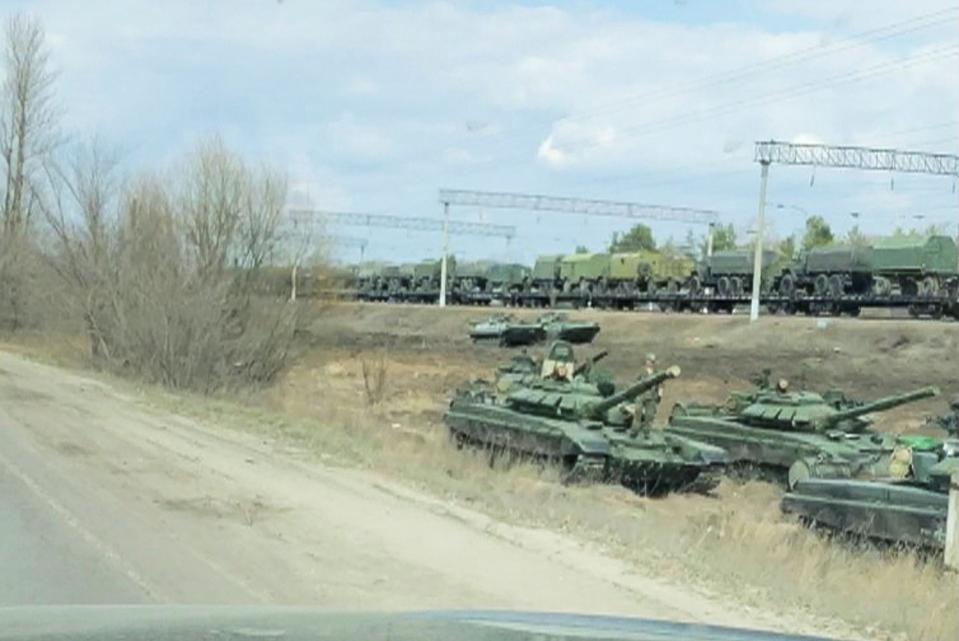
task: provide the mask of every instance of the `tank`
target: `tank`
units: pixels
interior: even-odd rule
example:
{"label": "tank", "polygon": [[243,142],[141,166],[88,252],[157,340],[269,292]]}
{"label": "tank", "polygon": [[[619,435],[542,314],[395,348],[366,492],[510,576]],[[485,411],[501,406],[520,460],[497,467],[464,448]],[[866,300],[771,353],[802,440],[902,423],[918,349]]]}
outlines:
{"label": "tank", "polygon": [[508,315],[499,314],[492,316],[485,320],[476,322],[471,325],[469,335],[473,342],[494,342],[503,347],[509,347],[533,344],[545,340],[546,333],[544,327],[537,323],[526,323],[519,321]]}
{"label": "tank", "polygon": [[928,437],[901,437],[897,441],[885,478],[870,480],[831,478],[807,478],[799,482],[780,500],[783,512],[798,515],[804,522],[817,526],[892,543],[932,548],[942,548],[945,542],[950,476],[959,469],[959,440],[953,437],[944,441]]}
{"label": "tank", "polygon": [[937,395],[938,388],[929,387],[864,403],[853,401],[838,392],[821,394],[810,391],[789,391],[787,382],[781,381],[774,390],[764,377],[753,391],[733,393],[724,405],[715,405],[679,402],[672,408],[667,428],[668,432],[710,443],[725,449],[734,465],[751,470],[758,476],[790,486],[810,476],[827,476],[847,478],[880,476],[888,468],[889,458],[896,446],[895,437],[872,429],[869,415]]}
{"label": "tank", "polygon": [[563,340],[573,343],[590,343],[600,331],[600,326],[597,322],[573,321],[569,319],[568,315],[560,313],[550,313],[540,316],[535,322],[544,329],[544,335],[547,340]]}
{"label": "tank", "polygon": [[458,445],[470,444],[488,448],[493,452],[508,451],[520,456],[560,463],[565,482],[585,481],[616,482],[642,494],[659,495],[672,491],[705,491],[714,488],[727,457],[722,449],[658,429],[637,429],[634,424],[637,398],[679,374],[679,369],[675,367],[648,375],[617,391],[609,380],[602,383],[579,366],[569,371],[571,378],[544,378],[532,359],[523,355],[499,372],[494,383],[479,381],[456,392],[443,418],[452,438]]}

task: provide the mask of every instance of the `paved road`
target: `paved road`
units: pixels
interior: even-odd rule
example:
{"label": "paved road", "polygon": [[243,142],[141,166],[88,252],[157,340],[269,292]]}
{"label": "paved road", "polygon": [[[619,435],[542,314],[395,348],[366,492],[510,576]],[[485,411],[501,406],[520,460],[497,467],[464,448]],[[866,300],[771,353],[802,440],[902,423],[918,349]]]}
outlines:
{"label": "paved road", "polygon": [[658,579],[555,533],[506,525],[475,512],[412,491],[389,480],[365,472],[327,468],[261,438],[155,411],[102,383],[0,352],[0,605],[68,603],[233,603],[306,604],[341,609],[506,608],[629,615],[772,629],[811,630],[794,621],[751,611]]}

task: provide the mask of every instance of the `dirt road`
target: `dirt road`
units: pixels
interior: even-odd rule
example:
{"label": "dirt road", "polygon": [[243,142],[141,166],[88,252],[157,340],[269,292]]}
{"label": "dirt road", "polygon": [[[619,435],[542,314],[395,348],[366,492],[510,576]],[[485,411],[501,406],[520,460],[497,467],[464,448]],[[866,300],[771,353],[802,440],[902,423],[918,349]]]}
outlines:
{"label": "dirt road", "polygon": [[4,565],[2,604],[65,602],[281,603],[312,604],[336,609],[511,608],[619,614],[809,632],[807,625],[749,611],[649,577],[557,534],[508,526],[477,513],[431,499],[364,472],[324,467],[251,436],[156,412],[100,382],[0,352],[0,537],[12,562]]}

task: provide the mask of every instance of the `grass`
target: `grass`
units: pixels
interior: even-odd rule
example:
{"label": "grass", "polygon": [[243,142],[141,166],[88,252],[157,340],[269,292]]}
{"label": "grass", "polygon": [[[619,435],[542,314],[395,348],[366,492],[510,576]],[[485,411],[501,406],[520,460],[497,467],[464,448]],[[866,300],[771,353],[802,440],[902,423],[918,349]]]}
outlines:
{"label": "grass", "polygon": [[[278,386],[244,398],[175,395],[151,387],[145,397],[153,405],[211,423],[257,433],[293,446],[328,464],[367,467],[452,501],[473,507],[505,521],[563,531],[642,568],[644,575],[661,576],[735,599],[748,606],[784,613],[801,611],[842,637],[853,630],[868,638],[920,641],[955,641],[959,636],[959,576],[944,571],[938,563],[906,551],[833,541],[782,516],[778,511],[779,490],[767,484],[724,481],[714,497],[676,495],[656,500],[641,498],[617,486],[563,487],[555,469],[526,464],[491,466],[484,452],[453,449],[438,425],[443,389],[449,389],[450,365],[391,353],[384,366],[383,399],[371,406],[365,402],[362,360],[381,355],[356,351],[305,355]],[[30,354],[54,347],[54,362],[69,362],[69,341],[27,345],[19,350]],[[464,377],[468,369],[452,367],[454,376]]]}

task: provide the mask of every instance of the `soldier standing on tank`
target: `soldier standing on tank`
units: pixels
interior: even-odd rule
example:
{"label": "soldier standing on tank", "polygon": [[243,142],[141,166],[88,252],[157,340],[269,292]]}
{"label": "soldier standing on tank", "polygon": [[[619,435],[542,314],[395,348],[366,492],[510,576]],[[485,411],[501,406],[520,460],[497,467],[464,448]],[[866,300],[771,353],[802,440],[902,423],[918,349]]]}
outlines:
{"label": "soldier standing on tank", "polygon": [[[640,431],[647,433],[652,425],[659,405],[662,399],[663,393],[662,385],[658,385],[645,392],[638,398],[635,406],[634,425],[632,432],[632,436],[638,436]],[[649,353],[646,357],[644,378],[655,374],[656,368],[656,354]]]}
{"label": "soldier standing on tank", "polygon": [[952,398],[950,405],[951,413],[941,416],[935,417],[930,421],[936,424],[943,429],[953,438],[959,438],[959,396]]}

